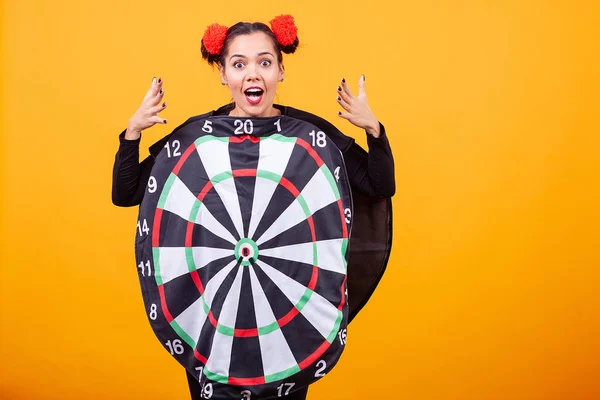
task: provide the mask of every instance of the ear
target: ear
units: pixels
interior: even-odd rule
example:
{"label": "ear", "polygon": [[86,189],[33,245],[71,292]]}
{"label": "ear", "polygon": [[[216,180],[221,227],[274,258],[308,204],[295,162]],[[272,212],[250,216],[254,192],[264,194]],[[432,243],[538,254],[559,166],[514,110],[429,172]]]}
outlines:
{"label": "ear", "polygon": [[222,85],[226,85],[227,83],[227,81],[224,68],[221,64],[218,64],[219,74],[220,72],[221,81]]}
{"label": "ear", "polygon": [[283,64],[280,64],[279,67],[280,71],[279,72],[279,81],[282,81],[284,77],[285,69]]}

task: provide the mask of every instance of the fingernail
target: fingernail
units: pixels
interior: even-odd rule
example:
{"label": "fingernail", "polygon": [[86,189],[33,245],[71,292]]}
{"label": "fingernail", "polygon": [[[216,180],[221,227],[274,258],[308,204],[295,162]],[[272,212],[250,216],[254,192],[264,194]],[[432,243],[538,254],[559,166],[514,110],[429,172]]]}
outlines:
{"label": "fingernail", "polygon": [[342,78],[342,83],[345,83],[345,78]]}
{"label": "fingernail", "polygon": [[340,115],[343,114],[339,111],[338,110],[338,115],[342,116]]}
{"label": "fingernail", "polygon": [[341,101],[341,98],[339,97],[336,98],[338,99],[336,100]]}
{"label": "fingernail", "polygon": [[166,125],[167,121],[165,118],[163,121]]}
{"label": "fingernail", "polygon": [[163,93],[163,89],[161,87],[160,92],[161,95]]}
{"label": "fingernail", "polygon": [[165,101],[162,105],[163,108],[166,107],[166,103]]}
{"label": "fingernail", "polygon": [[337,90],[340,91],[342,90],[340,86],[338,86]]}
{"label": "fingernail", "polygon": [[159,78],[158,83],[161,83],[162,82],[162,78]]}
{"label": "fingernail", "polygon": [[152,82],[153,84],[156,78],[154,76],[152,79]]}
{"label": "fingernail", "polygon": [[366,77],[363,73],[363,83],[366,79]]}

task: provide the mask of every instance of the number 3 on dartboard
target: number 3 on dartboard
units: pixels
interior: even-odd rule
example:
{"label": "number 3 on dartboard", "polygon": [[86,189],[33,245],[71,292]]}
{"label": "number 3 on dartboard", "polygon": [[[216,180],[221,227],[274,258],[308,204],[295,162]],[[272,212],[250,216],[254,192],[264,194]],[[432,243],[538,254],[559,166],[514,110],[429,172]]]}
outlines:
{"label": "number 3 on dartboard", "polygon": [[248,390],[243,390],[241,393],[242,397],[243,396],[241,400],[251,400],[251,392]]}

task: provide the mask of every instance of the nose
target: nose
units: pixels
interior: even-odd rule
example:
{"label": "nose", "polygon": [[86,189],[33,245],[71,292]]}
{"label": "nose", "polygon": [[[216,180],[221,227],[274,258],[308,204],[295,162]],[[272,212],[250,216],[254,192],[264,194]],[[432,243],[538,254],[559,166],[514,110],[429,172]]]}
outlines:
{"label": "nose", "polygon": [[256,66],[254,64],[250,64],[247,68],[246,81],[249,82],[255,81],[260,79],[260,75],[258,74]]}

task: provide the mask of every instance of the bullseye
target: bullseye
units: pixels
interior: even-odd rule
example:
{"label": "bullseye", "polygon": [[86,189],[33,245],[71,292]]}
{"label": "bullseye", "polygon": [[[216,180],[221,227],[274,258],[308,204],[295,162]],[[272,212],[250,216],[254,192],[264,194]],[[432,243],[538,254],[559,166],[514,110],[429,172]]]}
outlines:
{"label": "bullseye", "polygon": [[244,266],[248,266],[252,264],[251,263],[256,261],[258,257],[258,248],[255,242],[247,238],[242,238],[237,244],[234,251],[236,259]]}

